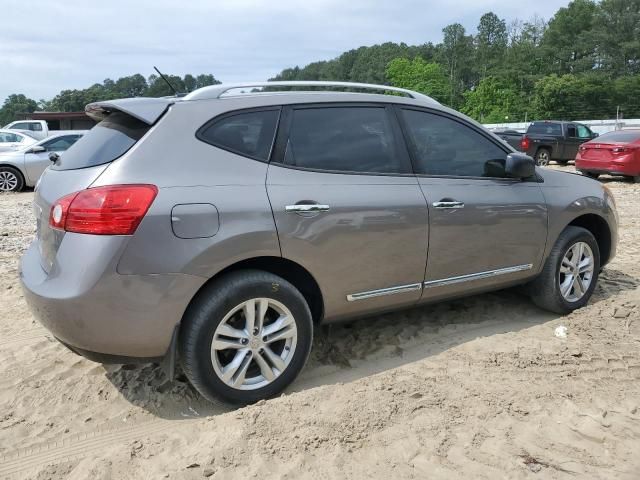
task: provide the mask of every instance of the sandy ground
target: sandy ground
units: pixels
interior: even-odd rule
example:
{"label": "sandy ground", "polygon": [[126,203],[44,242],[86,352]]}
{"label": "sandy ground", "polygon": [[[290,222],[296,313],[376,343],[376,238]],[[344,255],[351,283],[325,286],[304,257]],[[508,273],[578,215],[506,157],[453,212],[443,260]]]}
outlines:
{"label": "sandy ground", "polygon": [[[53,340],[28,312],[17,279],[18,257],[33,235],[30,192],[0,195],[0,478],[72,479],[147,478],[493,478],[640,478],[640,185],[604,179],[615,194],[621,218],[619,254],[604,272],[590,305],[565,318],[538,310],[516,292],[500,292],[364,320],[317,332],[311,361],[295,385],[284,396],[241,409],[227,410],[207,404],[182,378],[168,383],[158,366],[102,366],[77,357]],[[555,338],[554,329],[561,324],[568,328],[568,338]]]}

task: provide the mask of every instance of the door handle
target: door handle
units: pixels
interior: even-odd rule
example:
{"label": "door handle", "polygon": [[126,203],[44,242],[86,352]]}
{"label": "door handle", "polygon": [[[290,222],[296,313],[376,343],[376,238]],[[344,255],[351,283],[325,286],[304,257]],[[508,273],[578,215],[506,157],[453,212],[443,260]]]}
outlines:
{"label": "door handle", "polygon": [[440,209],[459,209],[464,208],[464,203],[459,201],[439,201],[433,203],[433,207]]}
{"label": "door handle", "polygon": [[285,206],[285,211],[288,213],[300,213],[321,212],[325,212],[330,210],[330,206],[323,204],[317,204],[301,204],[289,205]]}

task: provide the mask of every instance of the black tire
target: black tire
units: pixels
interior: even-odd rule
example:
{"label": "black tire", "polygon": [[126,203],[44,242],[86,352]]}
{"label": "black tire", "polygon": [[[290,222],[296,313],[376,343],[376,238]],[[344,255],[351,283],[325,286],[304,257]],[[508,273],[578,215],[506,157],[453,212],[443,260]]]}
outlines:
{"label": "black tire", "polygon": [[569,164],[569,160],[557,160],[557,163],[560,165],[565,166]]}
{"label": "black tire", "polygon": [[539,148],[536,152],[535,157],[535,161],[536,165],[541,166],[548,166],[551,160],[551,151],[547,148],[542,147],[544,148]]}
{"label": "black tire", "polygon": [[[184,372],[194,387],[206,398],[215,403],[220,402],[245,405],[279,394],[295,379],[305,364],[311,350],[313,335],[313,323],[309,307],[302,294],[290,283],[281,277],[259,270],[242,270],[227,274],[213,282],[200,292],[189,307],[183,319],[179,337],[179,354]],[[211,349],[214,332],[225,316],[239,305],[253,298],[267,298],[272,299],[286,306],[294,317],[297,334],[297,343],[289,364],[275,379],[265,386],[251,390],[241,390],[228,385],[216,374],[211,357]]]}
{"label": "black tire", "polygon": [[633,176],[629,177],[632,183],[640,183],[640,175],[636,176]]}
{"label": "black tire", "polygon": [[[0,167],[0,192],[6,192],[10,191],[13,192],[17,192],[21,191],[24,187],[24,178],[20,171],[13,167],[4,165]],[[15,179],[10,184],[10,179]]]}
{"label": "black tire", "polygon": [[[568,226],[559,236],[546,261],[542,272],[528,287],[529,294],[536,305],[546,310],[561,314],[566,314],[586,305],[596,286],[600,269],[600,254],[596,238],[587,230],[580,227]],[[560,267],[563,258],[570,248],[578,242],[586,242],[593,252],[594,262],[594,268],[590,284],[587,290],[579,300],[570,302],[563,297],[560,291]]]}
{"label": "black tire", "polygon": [[597,180],[600,176],[600,174],[591,172],[582,172],[583,174],[584,175],[592,179]]}

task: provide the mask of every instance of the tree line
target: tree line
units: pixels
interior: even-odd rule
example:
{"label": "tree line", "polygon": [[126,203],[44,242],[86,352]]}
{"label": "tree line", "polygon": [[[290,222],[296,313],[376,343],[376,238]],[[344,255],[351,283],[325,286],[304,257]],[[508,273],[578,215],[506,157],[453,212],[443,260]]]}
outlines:
{"label": "tree line", "polygon": [[512,122],[546,118],[563,119],[583,119],[614,118],[618,115],[630,118],[640,118],[640,0],[575,0],[560,10],[547,22],[538,17],[525,21],[515,20],[508,23],[493,12],[486,13],[480,18],[475,34],[469,34],[461,24],[456,23],[443,28],[443,42],[412,46],[404,44],[388,43],[351,50],[332,60],[315,62],[305,66],[285,69],[272,80],[337,80],[388,84],[420,91],[485,123]]}
{"label": "tree line", "polygon": [[[442,42],[417,45],[387,43],[350,50],[333,59],[285,69],[270,80],[336,80],[394,85],[422,92],[485,123],[512,122],[547,118],[572,120],[625,117],[640,118],[640,0],[573,0],[565,8],[560,8],[548,22],[538,17],[508,22],[491,11],[481,16],[475,33],[468,33],[459,22],[442,29]],[[0,126],[12,120],[17,113],[39,110],[60,111],[79,111],[93,101],[123,97],[172,95],[170,88],[156,75],[147,77],[137,74],[113,81],[109,79],[83,90],[64,90],[52,99],[37,102],[22,95],[9,95],[0,111]],[[178,91],[189,91],[202,86],[221,83],[212,75],[168,75]]]}
{"label": "tree line", "polygon": [[[101,83],[97,83],[85,89],[70,89],[62,91],[52,99],[36,101],[28,98],[22,94],[11,94],[5,101],[3,106],[0,110],[0,127],[16,119],[18,113],[31,113],[38,110],[43,111],[58,111],[63,112],[84,111],[85,105],[97,101],[133,97],[157,97],[173,95],[173,91],[162,78],[154,74],[146,78],[140,74],[122,77],[116,80],[106,79]],[[211,74],[203,74],[197,75],[187,74],[183,76],[164,75],[178,92],[189,92],[202,87],[221,83]]]}

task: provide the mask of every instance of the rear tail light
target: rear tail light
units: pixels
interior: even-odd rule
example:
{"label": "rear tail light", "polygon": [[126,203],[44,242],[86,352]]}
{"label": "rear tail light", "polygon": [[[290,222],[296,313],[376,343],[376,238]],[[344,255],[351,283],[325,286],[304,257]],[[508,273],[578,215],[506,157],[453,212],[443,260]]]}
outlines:
{"label": "rear tail light", "polygon": [[530,145],[530,139],[525,135],[524,135],[521,140],[520,145],[522,151],[526,151],[529,149]]}
{"label": "rear tail light", "polygon": [[612,153],[614,154],[618,154],[618,155],[627,153],[630,149],[625,147],[616,147],[612,149]]}
{"label": "rear tail light", "polygon": [[151,205],[157,194],[158,190],[155,185],[115,185],[92,188],[73,193],[61,198],[52,205],[49,218],[49,225],[53,228],[69,232],[99,235],[132,235],[135,231]]}

